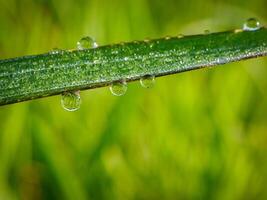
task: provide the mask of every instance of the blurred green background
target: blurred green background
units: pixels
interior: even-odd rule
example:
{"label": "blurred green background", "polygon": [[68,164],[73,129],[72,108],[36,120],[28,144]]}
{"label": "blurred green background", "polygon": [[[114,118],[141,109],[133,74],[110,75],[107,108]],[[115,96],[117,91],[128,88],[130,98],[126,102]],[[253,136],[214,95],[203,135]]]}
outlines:
{"label": "blurred green background", "polygon": [[[0,200],[63,199],[73,200],[94,199],[230,199],[267,199],[267,58],[261,58],[227,65],[212,69],[207,69],[159,78],[153,89],[142,89],[138,82],[129,84],[127,93],[122,97],[113,97],[107,87],[82,92],[82,106],[78,112],[67,112],[60,107],[60,96],[52,97],[0,107]],[[240,28],[245,20],[250,17],[257,17],[265,26],[267,21],[266,0],[136,0],[7,0],[0,0],[0,59],[47,52],[53,48],[73,49],[80,38],[88,35],[94,37],[100,45],[127,41],[161,37],[169,35],[203,33],[207,28],[212,32]]]}

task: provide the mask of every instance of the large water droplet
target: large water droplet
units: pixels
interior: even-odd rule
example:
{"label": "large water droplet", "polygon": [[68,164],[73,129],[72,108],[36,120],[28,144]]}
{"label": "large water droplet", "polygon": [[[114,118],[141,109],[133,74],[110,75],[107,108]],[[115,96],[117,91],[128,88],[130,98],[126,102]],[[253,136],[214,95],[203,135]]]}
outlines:
{"label": "large water droplet", "polygon": [[145,76],[140,79],[140,83],[142,87],[147,88],[152,88],[155,84],[155,77],[151,75],[147,75]]}
{"label": "large water droplet", "polygon": [[254,31],[260,29],[260,23],[257,19],[253,18],[249,18],[244,24],[243,26],[243,30],[248,31]]}
{"label": "large water droplet", "polygon": [[112,83],[111,87],[110,85],[110,90],[113,95],[117,96],[121,96],[125,94],[127,90],[127,83],[124,81],[119,81],[121,82],[116,82]]}
{"label": "large water droplet", "polygon": [[61,104],[64,109],[68,111],[75,111],[79,109],[81,104],[81,100],[79,91],[74,91],[76,92],[64,92],[61,96]]}
{"label": "large water droplet", "polygon": [[94,39],[90,37],[84,37],[79,41],[77,42],[77,46],[78,50],[88,49],[90,48],[94,48],[98,47],[98,45]]}

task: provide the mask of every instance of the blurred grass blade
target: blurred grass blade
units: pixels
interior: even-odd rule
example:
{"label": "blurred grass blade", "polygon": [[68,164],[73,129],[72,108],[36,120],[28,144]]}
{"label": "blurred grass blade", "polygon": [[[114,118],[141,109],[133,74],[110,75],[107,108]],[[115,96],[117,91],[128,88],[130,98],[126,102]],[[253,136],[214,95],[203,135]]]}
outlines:
{"label": "blurred grass blade", "polygon": [[113,82],[122,80],[129,81],[137,80],[147,75],[160,76],[182,72],[197,69],[208,66],[213,66],[240,60],[267,55],[267,29],[262,28],[256,31],[247,31],[237,32],[233,31],[201,35],[188,36],[181,38],[177,37],[160,39],[148,41],[132,42],[120,44],[104,46],[94,49],[90,49],[75,51],[61,51],[38,55],[2,60],[0,62],[0,105],[8,104],[59,94],[65,91],[76,90],[80,90],[105,86]]}

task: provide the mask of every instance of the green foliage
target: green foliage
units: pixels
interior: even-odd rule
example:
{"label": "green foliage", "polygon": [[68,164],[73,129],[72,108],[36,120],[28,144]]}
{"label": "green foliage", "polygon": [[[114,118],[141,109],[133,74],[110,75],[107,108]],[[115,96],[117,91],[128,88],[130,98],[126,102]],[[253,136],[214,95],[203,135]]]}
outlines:
{"label": "green foliage", "polygon": [[[65,112],[60,105],[60,98],[56,96],[7,106],[0,107],[0,199],[8,200],[19,199],[80,199],[234,199],[266,199],[267,171],[267,124],[267,61],[265,57],[257,59],[228,64],[222,68],[201,70],[156,79],[156,85],[150,90],[144,89],[137,83],[130,83],[127,92],[123,97],[113,97],[107,88],[102,88],[81,92],[82,100],[81,110],[73,113]],[[80,38],[87,35],[94,36],[99,44],[108,44],[126,41],[141,40],[146,37],[157,38],[182,33],[187,35],[196,34],[209,28],[211,32],[241,28],[244,20],[250,17],[258,17],[263,25],[267,22],[266,0],[197,1],[189,0],[131,0],[127,1],[117,0],[113,1],[105,0],[80,1],[12,0],[8,1],[0,0],[0,55],[1,59],[47,52],[55,47],[72,49]]]}

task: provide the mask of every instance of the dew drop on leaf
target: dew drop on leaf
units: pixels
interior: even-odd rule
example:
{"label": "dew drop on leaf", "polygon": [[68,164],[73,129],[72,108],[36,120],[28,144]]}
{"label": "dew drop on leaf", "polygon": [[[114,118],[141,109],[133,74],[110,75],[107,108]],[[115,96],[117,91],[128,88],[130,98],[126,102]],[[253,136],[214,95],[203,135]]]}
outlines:
{"label": "dew drop on leaf", "polygon": [[64,51],[64,50],[57,48],[53,48],[50,52],[50,54],[57,54],[65,52]]}
{"label": "dew drop on leaf", "polygon": [[110,85],[110,90],[113,95],[117,96],[121,96],[125,94],[127,90],[127,83],[124,81],[119,81],[121,82],[116,82],[112,83],[111,87]]}
{"label": "dew drop on leaf", "polygon": [[81,38],[77,43],[77,46],[78,50],[82,50],[91,48],[95,48],[99,46],[98,45],[94,39],[90,37],[85,37]]}
{"label": "dew drop on leaf", "polygon": [[253,18],[249,18],[244,24],[243,26],[243,30],[248,31],[254,31],[260,29],[261,25],[260,27],[260,23],[257,19]]}
{"label": "dew drop on leaf", "polygon": [[64,92],[61,96],[61,104],[64,109],[68,111],[75,111],[79,109],[81,104],[81,99],[79,91],[74,91],[76,92]]}
{"label": "dew drop on leaf", "polygon": [[152,88],[155,84],[155,77],[151,75],[147,75],[145,76],[140,79],[140,83],[142,87],[147,88]]}

